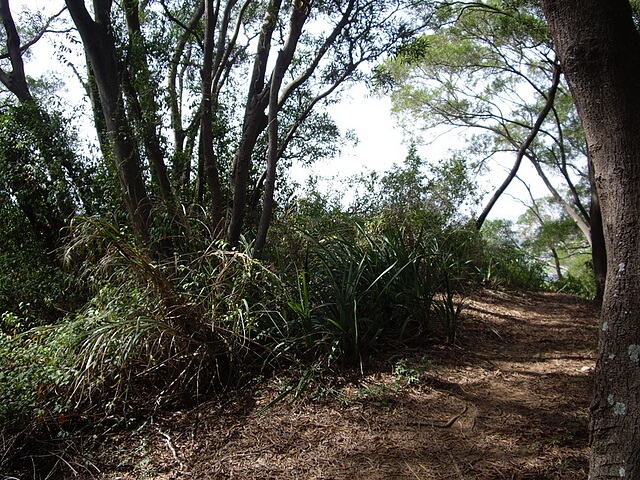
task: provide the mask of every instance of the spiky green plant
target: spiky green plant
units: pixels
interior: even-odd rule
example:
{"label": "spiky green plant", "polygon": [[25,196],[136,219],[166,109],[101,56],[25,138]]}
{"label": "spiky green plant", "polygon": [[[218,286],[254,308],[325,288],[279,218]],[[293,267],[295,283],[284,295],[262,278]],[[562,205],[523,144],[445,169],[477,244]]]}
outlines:
{"label": "spiky green plant", "polygon": [[462,312],[467,307],[466,303],[458,298],[448,284],[445,291],[440,294],[438,298],[434,299],[433,306],[436,318],[442,330],[444,340],[447,345],[452,345],[455,341],[457,332],[462,320]]}
{"label": "spiky green plant", "polygon": [[314,337],[316,343],[326,346],[326,353],[330,359],[339,359],[355,365],[361,365],[363,354],[379,343],[380,338],[387,337],[402,338],[411,323],[417,328],[426,327],[431,304],[436,287],[431,253],[421,244],[417,247],[409,242],[405,231],[400,227],[374,235],[369,233],[362,227],[358,226],[353,234],[347,237],[335,235],[324,239],[309,238],[309,257],[304,288],[305,296],[314,298],[311,302],[317,306],[312,312],[308,307],[305,311],[309,317],[303,321],[313,330],[307,334]]}

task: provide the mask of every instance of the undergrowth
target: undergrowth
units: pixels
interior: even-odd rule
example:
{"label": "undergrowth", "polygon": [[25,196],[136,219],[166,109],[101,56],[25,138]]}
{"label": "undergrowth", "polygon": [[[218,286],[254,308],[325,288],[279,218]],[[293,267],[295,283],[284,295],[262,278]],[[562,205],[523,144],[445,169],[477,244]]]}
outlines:
{"label": "undergrowth", "polygon": [[[4,314],[0,336],[0,414],[2,437],[10,448],[0,462],[0,468],[16,462],[16,446],[44,429],[53,436],[126,423],[135,418],[146,418],[155,411],[195,403],[273,372],[292,371],[295,381],[283,388],[279,399],[304,391],[335,368],[362,374],[368,356],[394,343],[398,344],[418,338],[453,344],[463,319],[465,292],[491,275],[479,233],[463,225],[429,227],[423,223],[364,222],[341,225],[327,234],[277,226],[280,242],[266,261],[257,261],[247,252],[214,242],[204,243],[199,252],[160,254],[136,242],[128,232],[102,219],[77,217],[72,224],[64,253],[66,262],[81,274],[81,287],[93,292],[90,301],[57,324],[25,329],[17,315]],[[509,258],[507,254],[500,261],[503,267]]]}

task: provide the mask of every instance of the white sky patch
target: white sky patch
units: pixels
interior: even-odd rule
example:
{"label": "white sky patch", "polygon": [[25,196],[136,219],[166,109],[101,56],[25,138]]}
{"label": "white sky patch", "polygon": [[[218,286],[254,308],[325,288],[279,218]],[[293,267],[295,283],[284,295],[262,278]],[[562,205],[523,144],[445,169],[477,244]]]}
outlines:
{"label": "white sky patch", "polygon": [[[379,97],[369,94],[365,85],[359,84],[344,93],[342,100],[327,109],[343,133],[352,129],[358,137],[358,144],[354,146],[345,146],[341,155],[336,158],[319,162],[310,168],[294,166],[292,176],[302,184],[310,174],[333,179],[344,179],[368,169],[382,173],[392,167],[394,163],[401,164],[407,156],[409,145],[409,137],[399,126],[391,114],[391,101],[389,97]],[[525,210],[530,196],[520,180],[514,179],[508,189],[501,197],[490,214],[489,219],[501,218],[515,221]],[[425,160],[435,163],[448,157],[450,149],[457,149],[464,146],[459,132],[441,133],[429,131],[422,135],[426,144],[418,147],[418,154]],[[515,160],[515,154],[506,154],[491,161],[491,170],[478,179],[478,189],[486,193],[476,213],[478,213],[507,175]],[[539,197],[549,195],[532,166],[524,160],[520,168],[520,178],[529,185],[534,196]],[[321,182],[320,189],[329,188],[329,184]],[[350,198],[348,192],[344,192],[347,200]]]}

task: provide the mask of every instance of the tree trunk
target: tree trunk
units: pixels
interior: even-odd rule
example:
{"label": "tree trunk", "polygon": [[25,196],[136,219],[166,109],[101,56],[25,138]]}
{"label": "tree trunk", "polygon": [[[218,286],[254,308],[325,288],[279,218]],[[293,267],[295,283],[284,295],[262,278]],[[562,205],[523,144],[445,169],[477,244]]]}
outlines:
{"label": "tree trunk", "polygon": [[125,113],[124,103],[120,90],[120,85],[114,40],[109,32],[111,0],[94,1],[96,21],[90,15],[83,0],[66,0],[66,5],[82,39],[83,45],[95,79],[107,130],[113,152],[113,156],[126,208],[136,232],[143,240],[147,239],[151,213],[151,201],[148,197],[138,154],[129,123]]}
{"label": "tree trunk", "polygon": [[556,273],[556,275],[559,281],[563,280],[563,276],[562,272],[560,259],[556,249],[553,247],[551,247],[551,252],[554,262],[554,266]]}
{"label": "tree trunk", "polygon": [[182,58],[189,55],[189,50],[185,51],[189,39],[204,13],[204,2],[200,2],[200,4],[191,17],[186,29],[179,38],[171,57],[168,79],[168,100],[170,112],[170,123],[174,140],[174,153],[172,164],[174,183],[178,194],[189,185],[191,173],[191,157],[193,142],[189,142],[190,147],[184,145],[189,136],[187,130],[183,125],[182,118],[182,99],[183,92],[178,79],[180,70],[184,68]]}
{"label": "tree trunk", "polygon": [[590,223],[587,220],[580,216],[580,213],[565,200],[556,189],[547,176],[541,166],[539,161],[536,156],[532,154],[527,155],[538,175],[545,185],[553,198],[576,224],[586,239],[590,247],[592,246],[591,229]]}
{"label": "tree trunk", "polygon": [[595,373],[595,392],[592,406],[591,431],[590,479],[619,478],[640,479],[640,298],[640,149],[640,61],[640,36],[635,28],[629,3],[625,0],[543,0],[543,6],[558,53],[582,121],[594,169],[596,185],[601,207],[607,258],[607,273],[602,310],[598,360]]}
{"label": "tree trunk", "polygon": [[607,270],[607,258],[601,210],[593,169],[593,165],[591,159],[589,159],[589,178],[591,186],[591,197],[590,212],[589,216],[591,229],[591,245],[592,259],[596,288],[596,301],[600,306],[603,301]]}
{"label": "tree trunk", "polygon": [[268,121],[268,154],[263,207],[253,253],[256,258],[260,258],[265,245],[268,231],[271,221],[274,204],[275,180],[277,163],[280,154],[279,147],[279,139],[278,112],[282,105],[279,94],[285,74],[291,63],[299,40],[302,33],[303,26],[310,12],[310,6],[305,0],[294,3],[291,16],[289,34],[285,45],[278,55],[272,74],[270,85]]}
{"label": "tree trunk", "polygon": [[247,187],[251,163],[251,157],[259,135],[267,127],[267,116],[263,113],[269,102],[269,89],[265,87],[265,79],[267,68],[267,63],[270,51],[272,36],[277,24],[277,17],[282,4],[282,0],[271,0],[265,14],[258,43],[245,111],[241,140],[233,162],[233,167],[231,180],[232,200],[228,231],[228,241],[233,247],[237,244],[241,236],[247,198]]}
{"label": "tree trunk", "polygon": [[31,93],[27,84],[26,79],[22,54],[20,47],[20,38],[14,21],[11,13],[8,0],[0,0],[0,15],[6,34],[6,44],[13,72],[7,73],[0,69],[0,80],[18,99],[21,103],[32,102],[33,100]]}
{"label": "tree trunk", "polygon": [[161,124],[158,104],[155,97],[159,89],[152,77],[147,58],[148,54],[147,47],[141,28],[139,16],[139,5],[137,0],[124,0],[123,4],[129,32],[129,48],[127,65],[124,70],[129,101],[135,114],[134,118],[141,127],[141,137],[144,144],[153,178],[158,186],[162,197],[171,213],[175,213],[173,192],[169,178],[164,158],[165,156],[161,144],[159,132]]}
{"label": "tree trunk", "polygon": [[213,56],[215,28],[218,12],[214,5],[213,0],[205,0],[205,30],[203,64],[201,72],[202,82],[201,128],[202,160],[202,168],[211,198],[211,207],[214,237],[218,237],[222,229],[223,211],[223,201],[221,184],[219,176],[219,172],[214,149],[213,124],[214,107],[212,97]]}

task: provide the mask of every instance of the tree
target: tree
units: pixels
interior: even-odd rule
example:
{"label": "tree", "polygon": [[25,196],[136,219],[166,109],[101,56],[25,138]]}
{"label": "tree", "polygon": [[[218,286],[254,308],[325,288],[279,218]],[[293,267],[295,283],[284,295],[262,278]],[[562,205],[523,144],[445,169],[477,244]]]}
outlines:
{"label": "tree", "polygon": [[[131,222],[140,237],[146,239],[161,210],[173,217],[180,217],[177,201],[207,212],[209,230],[215,240],[223,236],[234,247],[243,235],[255,238],[255,255],[260,256],[275,207],[276,175],[282,160],[298,141],[298,134],[316,123],[315,109],[338,93],[346,82],[363,76],[362,67],[410,38],[413,28],[399,14],[406,0],[291,1],[271,0],[210,0],[179,2],[175,0],[127,1],[94,0],[92,10],[84,0],[65,0],[71,19],[80,34],[89,73],[81,76],[92,99],[95,121],[105,158],[113,160]],[[308,144],[321,143],[328,138],[320,131]]]}
{"label": "tree", "polygon": [[126,208],[135,230],[141,238],[147,239],[151,212],[151,203],[144,180],[144,175],[131,125],[126,115],[126,106],[123,96],[118,53],[116,49],[114,34],[111,24],[112,0],[94,0],[94,19],[85,6],[84,0],[66,0],[66,5],[82,39],[91,77],[96,86],[98,95],[93,99],[96,110],[104,116],[96,124],[105,125],[113,153],[110,157],[114,161]]}
{"label": "tree", "polygon": [[592,406],[591,433],[590,478],[640,478],[640,340],[640,255],[640,136],[640,99],[637,93],[640,88],[640,35],[635,27],[629,2],[625,0],[543,0],[543,6],[558,53],[581,118],[591,155],[602,212],[608,261],[606,284],[602,309],[598,360],[595,372],[595,392]]}
{"label": "tree", "polygon": [[85,163],[75,150],[76,139],[70,123],[59,114],[59,102],[52,87],[56,83],[45,78],[33,79],[26,75],[24,60],[30,49],[46,35],[60,33],[59,22],[62,10],[50,16],[28,15],[20,32],[10,9],[8,0],[1,0],[0,7],[2,49],[0,47],[0,82],[6,90],[0,90],[0,222],[3,226],[0,237],[0,312],[10,312],[26,319],[30,325],[53,321],[82,301],[85,291],[76,288],[69,292],[68,271],[62,271],[56,252],[65,236],[71,217],[77,213],[93,214],[108,200],[98,194],[93,183],[95,174],[90,165]]}
{"label": "tree", "polygon": [[561,78],[560,70],[542,14],[537,3],[526,0],[510,1],[488,0],[481,2],[439,2],[437,21],[432,26],[434,30],[401,49],[396,56],[378,71],[379,81],[391,88],[395,112],[410,117],[413,126],[417,117],[427,129],[444,125],[473,133],[465,155],[477,157],[485,165],[493,158],[511,151],[516,156],[509,172],[476,218],[476,227],[481,228],[494,205],[516,177],[523,162],[529,160],[551,194],[578,226],[592,247],[595,278],[604,278],[605,251],[602,247],[597,198],[581,194],[583,185],[590,185],[588,152],[585,147],[584,136],[577,122],[574,105]]}
{"label": "tree", "polygon": [[78,210],[90,211],[91,197],[88,186],[87,169],[80,165],[72,148],[73,139],[69,132],[69,125],[58,114],[47,111],[42,100],[32,93],[30,82],[25,71],[23,55],[47,33],[56,32],[52,25],[62,12],[57,13],[40,24],[36,22],[30,27],[36,33],[23,44],[7,0],[0,0],[0,16],[4,29],[6,51],[0,52],[0,58],[9,60],[10,69],[0,67],[0,82],[8,91],[5,105],[0,108],[0,168],[3,174],[0,188],[17,208],[21,210],[38,236],[44,241],[44,248],[50,251],[56,248],[63,228],[71,216]]}

